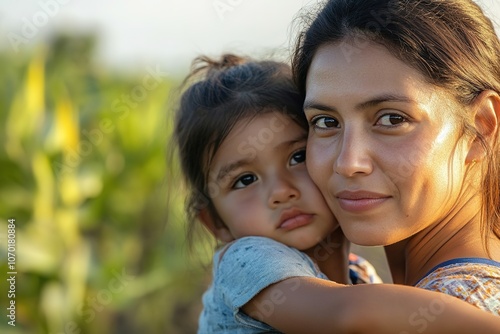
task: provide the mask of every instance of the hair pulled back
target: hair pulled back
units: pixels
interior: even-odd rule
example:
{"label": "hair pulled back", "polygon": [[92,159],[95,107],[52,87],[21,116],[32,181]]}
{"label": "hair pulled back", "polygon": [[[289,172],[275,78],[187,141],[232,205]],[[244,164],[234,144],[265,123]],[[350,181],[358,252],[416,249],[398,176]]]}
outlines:
{"label": "hair pulled back", "polygon": [[472,109],[467,108],[482,91],[490,90],[500,94],[500,43],[490,19],[486,17],[480,7],[471,0],[332,0],[323,2],[318,12],[313,13],[306,27],[298,37],[292,63],[294,79],[301,93],[305,95],[308,70],[318,48],[327,43],[350,43],[344,56],[349,57],[349,52],[359,52],[367,42],[374,42],[383,45],[396,57],[421,72],[429,83],[447,89],[465,108],[456,111],[457,119],[461,120],[463,133],[476,137],[481,141],[486,152],[486,160],[482,176],[483,230],[486,234],[492,231],[500,238],[500,146],[498,133],[492,145],[487,143],[471,122],[468,114]]}
{"label": "hair pulled back", "polygon": [[193,62],[191,72],[183,82],[189,86],[183,93],[176,113],[174,131],[174,139],[179,152],[181,166],[189,191],[187,206],[188,217],[191,225],[187,235],[191,239],[195,220],[201,209],[208,208],[211,215],[216,215],[211,198],[217,195],[216,185],[209,178],[208,172],[211,161],[219,148],[236,123],[266,113],[279,111],[290,117],[302,127],[307,129],[307,122],[302,112],[302,98],[293,82],[290,66],[280,62],[263,60],[258,61],[226,53],[219,59],[214,59],[204,56],[196,58]]}

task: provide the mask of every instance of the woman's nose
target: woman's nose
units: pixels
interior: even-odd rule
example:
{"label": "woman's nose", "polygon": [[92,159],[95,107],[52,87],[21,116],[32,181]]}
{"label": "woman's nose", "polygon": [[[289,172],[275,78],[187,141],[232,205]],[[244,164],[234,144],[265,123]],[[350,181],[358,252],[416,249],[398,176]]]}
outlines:
{"label": "woman's nose", "polygon": [[338,154],[335,160],[333,168],[335,173],[339,174],[345,177],[352,177],[357,175],[368,174],[372,173],[373,167],[369,152],[370,143],[368,138],[360,129],[359,131],[349,130],[344,132],[341,141],[338,145]]}

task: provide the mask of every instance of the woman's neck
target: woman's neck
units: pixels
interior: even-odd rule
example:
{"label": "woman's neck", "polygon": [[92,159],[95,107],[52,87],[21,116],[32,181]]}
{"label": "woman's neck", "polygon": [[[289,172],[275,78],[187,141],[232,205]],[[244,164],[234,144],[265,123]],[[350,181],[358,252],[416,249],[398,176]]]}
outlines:
{"label": "woman's neck", "polygon": [[[467,200],[463,201],[461,205],[457,205],[444,219],[419,232],[411,237],[396,244],[385,247],[394,282],[409,285],[414,285],[434,267],[448,260],[464,257],[473,257],[490,258],[486,249],[485,241],[482,237],[480,226],[480,196],[470,196]],[[491,258],[500,262],[500,240],[489,240]]]}

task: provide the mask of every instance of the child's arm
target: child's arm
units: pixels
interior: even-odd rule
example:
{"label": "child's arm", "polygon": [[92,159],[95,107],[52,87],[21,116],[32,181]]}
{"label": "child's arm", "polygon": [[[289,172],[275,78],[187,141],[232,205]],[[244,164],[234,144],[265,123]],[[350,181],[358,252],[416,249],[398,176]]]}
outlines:
{"label": "child's arm", "polygon": [[308,277],[297,277],[287,279],[272,285],[262,291],[242,307],[245,313],[285,333],[368,333],[372,334],[381,333],[440,333],[500,333],[500,318],[466,303],[452,296],[407,286],[383,284],[347,286],[324,280]]}

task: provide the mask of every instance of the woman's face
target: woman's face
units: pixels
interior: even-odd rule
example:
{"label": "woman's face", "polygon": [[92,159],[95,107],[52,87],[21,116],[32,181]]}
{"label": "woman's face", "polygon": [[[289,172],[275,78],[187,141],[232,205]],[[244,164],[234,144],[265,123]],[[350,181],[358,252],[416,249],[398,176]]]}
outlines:
{"label": "woman's face", "polygon": [[365,245],[388,245],[405,239],[443,220],[457,203],[465,172],[464,166],[468,146],[465,140],[460,140],[460,129],[453,111],[460,107],[449,93],[426,82],[420,73],[396,58],[383,46],[371,42],[361,49],[345,43],[324,45],[316,52],[309,70],[306,85],[305,114],[311,125],[308,139],[306,163],[311,176],[322,192],[348,238],[355,243]]}

